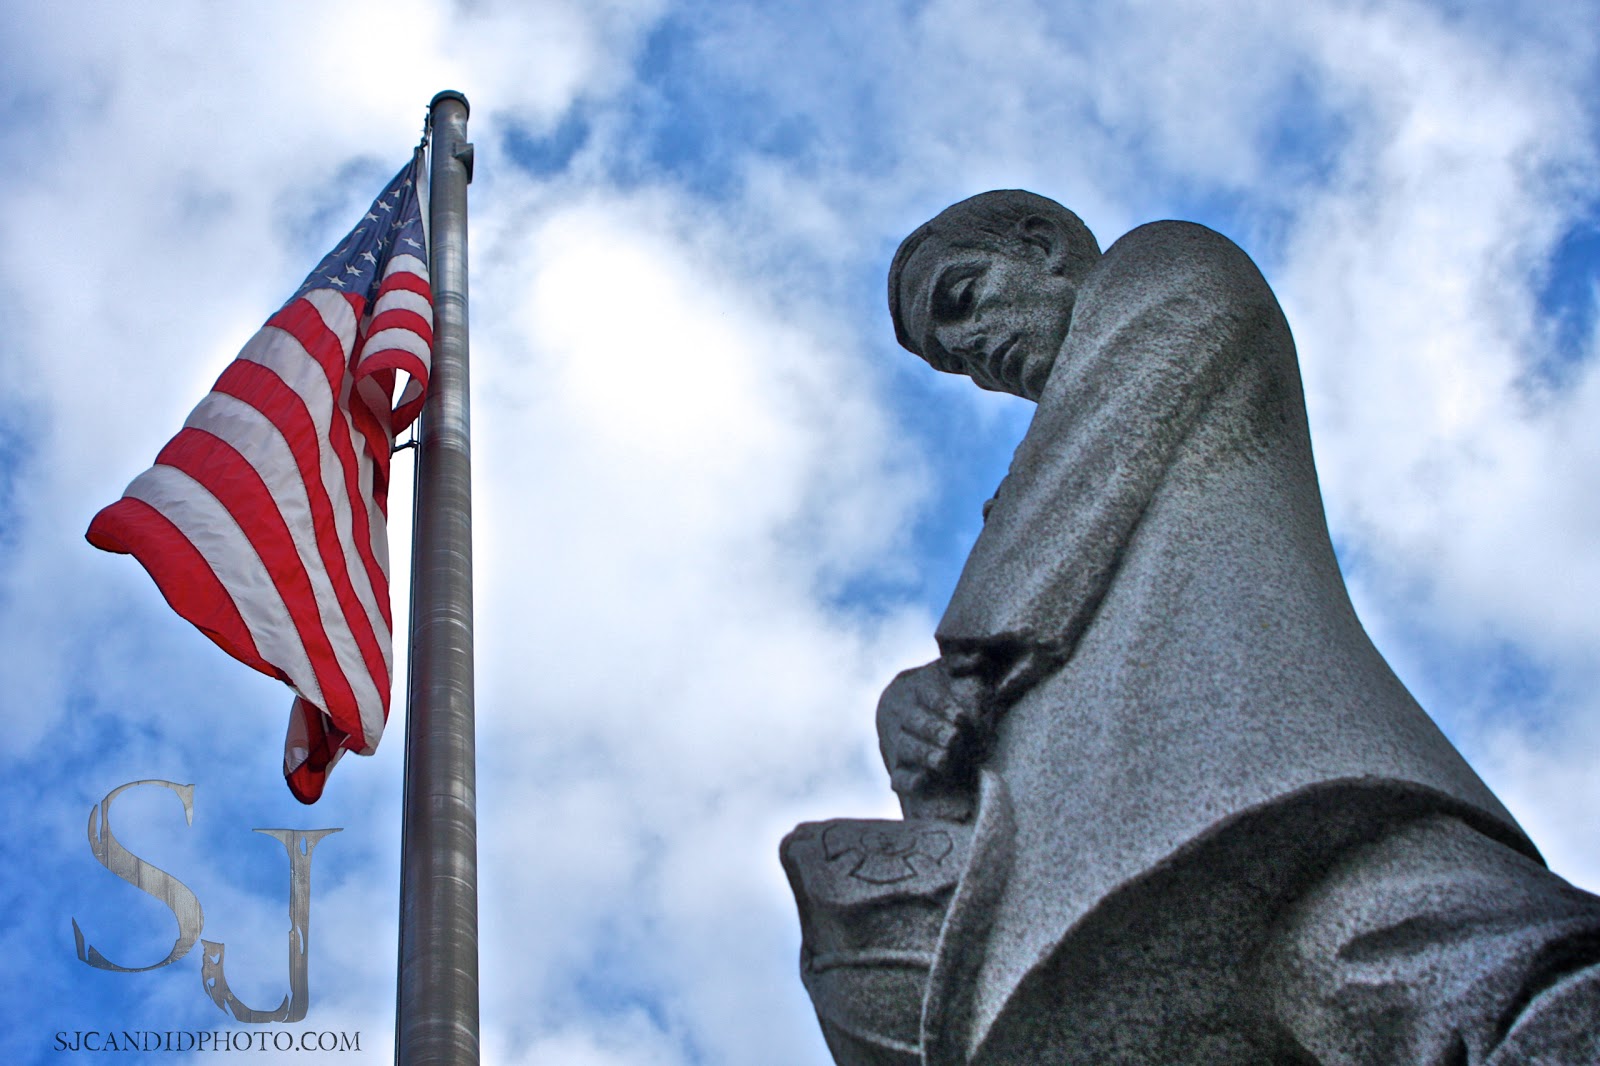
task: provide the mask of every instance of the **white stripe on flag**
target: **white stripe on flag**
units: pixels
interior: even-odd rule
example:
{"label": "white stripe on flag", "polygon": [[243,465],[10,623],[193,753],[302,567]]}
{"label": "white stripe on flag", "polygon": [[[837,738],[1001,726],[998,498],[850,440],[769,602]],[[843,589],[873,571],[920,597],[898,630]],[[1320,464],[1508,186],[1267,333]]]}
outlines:
{"label": "white stripe on flag", "polygon": [[320,707],[326,705],[303,643],[283,599],[269,572],[236,520],[205,486],[178,469],[158,464],[141,473],[123,495],[146,502],[171,522],[206,562],[231,597],[261,657],[284,672],[299,695]]}
{"label": "white stripe on flag", "polygon": [[[352,429],[348,415],[336,413],[325,373],[291,333],[269,326],[247,344],[240,357],[269,369],[302,400],[317,431],[321,475],[334,511],[336,532],[355,591],[374,630],[381,638],[386,663],[392,672],[390,632],[379,605],[387,596],[388,588],[374,589],[366,565],[356,549],[352,511],[352,497],[367,509],[372,544],[383,546],[383,553],[374,552],[377,561],[387,577],[386,538],[382,524],[374,524],[370,472],[370,456],[366,456],[363,439]],[[344,468],[331,443],[333,433],[342,434],[357,458],[358,474],[357,496],[347,485]]]}
{"label": "white stripe on flag", "polygon": [[[203,399],[185,424],[212,434],[233,447],[262,478],[273,503],[284,522],[311,587],[315,607],[340,672],[347,678],[359,709],[365,733],[371,721],[382,734],[382,694],[365,661],[322,558],[315,536],[315,526],[308,494],[292,452],[279,427],[252,406],[229,395],[213,392]],[[380,628],[376,634],[385,639],[388,631]]]}
{"label": "white stripe on flag", "polygon": [[429,350],[427,342],[413,330],[400,327],[391,327],[369,335],[365,343],[364,356],[387,350],[399,350],[408,352],[425,361]]}
{"label": "white stripe on flag", "polygon": [[392,288],[381,293],[374,306],[373,316],[389,310],[404,310],[414,312],[432,327],[431,302],[420,294],[405,288]]}

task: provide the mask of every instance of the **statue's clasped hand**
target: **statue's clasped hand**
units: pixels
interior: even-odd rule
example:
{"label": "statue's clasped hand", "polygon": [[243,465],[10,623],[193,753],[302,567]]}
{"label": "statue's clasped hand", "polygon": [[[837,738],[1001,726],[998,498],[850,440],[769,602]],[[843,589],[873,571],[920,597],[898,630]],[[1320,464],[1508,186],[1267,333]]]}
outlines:
{"label": "statue's clasped hand", "polygon": [[988,684],[975,673],[956,673],[945,659],[899,673],[884,691],[877,708],[877,726],[881,753],[907,817],[940,817],[964,820],[971,814],[978,765],[988,747],[993,727],[993,698]]}

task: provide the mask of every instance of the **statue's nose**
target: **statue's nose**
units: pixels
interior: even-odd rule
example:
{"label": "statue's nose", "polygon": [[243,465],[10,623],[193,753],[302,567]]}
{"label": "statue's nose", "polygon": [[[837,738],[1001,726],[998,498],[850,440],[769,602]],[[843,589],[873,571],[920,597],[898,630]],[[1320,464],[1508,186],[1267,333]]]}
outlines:
{"label": "statue's nose", "polygon": [[949,352],[966,355],[982,351],[985,345],[986,335],[982,324],[976,316],[957,323],[952,323],[940,330],[946,335],[940,337],[940,342]]}

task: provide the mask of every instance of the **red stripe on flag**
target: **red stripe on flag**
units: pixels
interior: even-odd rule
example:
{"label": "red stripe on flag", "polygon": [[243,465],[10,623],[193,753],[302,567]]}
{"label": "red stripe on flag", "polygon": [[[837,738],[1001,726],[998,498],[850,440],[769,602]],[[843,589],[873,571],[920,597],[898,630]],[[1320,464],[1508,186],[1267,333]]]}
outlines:
{"label": "red stripe on flag", "polygon": [[[347,406],[354,427],[365,443],[365,454],[373,464],[373,480],[372,491],[381,511],[387,515],[387,493],[394,439],[391,409],[392,379],[385,391],[383,402],[374,406],[368,398],[357,394],[361,379],[354,376],[363,337],[358,337],[349,359],[351,375],[348,379],[351,391]],[[365,302],[359,296],[346,295],[346,298],[359,322]]]}
{"label": "red stripe on flag", "polygon": [[147,570],[171,608],[233,657],[264,674],[287,682],[283,672],[262,658],[234,600],[199,551],[169,519],[141,499],[125,497],[99,511],[85,535],[90,544],[103,550],[131,555]]}
{"label": "red stripe on flag", "polygon": [[[383,309],[373,319],[367,331],[368,337],[373,336],[385,329],[400,329],[414,334],[426,345],[431,347],[432,339],[432,328],[428,321],[417,311],[404,307]],[[420,363],[421,359],[413,353],[408,353]]]}
{"label": "red stripe on flag", "polygon": [[[328,326],[315,306],[302,297],[288,304],[272,316],[263,328],[279,328],[300,342],[308,354],[322,369],[327,379],[330,392],[337,403],[345,373],[348,350],[339,337]],[[357,305],[354,309],[358,320],[361,309]]]}
{"label": "red stripe on flag", "polygon": [[[343,615],[355,639],[367,669],[381,693],[389,693],[390,676],[364,604],[349,575],[344,546],[339,537],[336,516],[323,478],[316,426],[301,397],[268,368],[249,361],[236,361],[221,375],[213,391],[234,397],[254,408],[278,429],[294,456],[310,506],[317,549]],[[374,605],[389,598],[386,582],[373,588]]]}
{"label": "red stripe on flag", "polygon": [[395,437],[389,428],[389,396],[394,390],[391,377],[388,385],[377,383],[382,395],[375,404],[371,395],[363,395],[362,380],[350,382],[350,426],[360,447],[360,461],[368,466],[373,484],[371,491],[380,511],[389,514],[389,473],[390,459],[394,458]]}
{"label": "red stripe on flag", "polygon": [[426,388],[426,377],[415,378],[416,387],[407,386],[402,392],[401,401],[395,408],[393,414],[393,425],[397,433],[410,426],[420,414],[424,405]]}
{"label": "red stripe on flag", "polygon": [[[330,330],[314,306],[302,298],[283,309],[270,320],[302,346],[308,354],[328,374],[330,390],[336,404],[330,420],[328,441],[339,461],[344,474],[346,495],[353,517],[353,539],[374,588],[382,588],[385,593],[378,600],[386,626],[393,627],[387,576],[372,550],[372,526],[361,488],[359,460],[351,440],[350,426],[340,408],[341,391],[345,379],[348,354],[337,335]],[[375,489],[381,501],[386,494],[388,446],[384,450],[384,475],[380,486],[375,479]]]}
{"label": "red stripe on flag", "polygon": [[397,269],[382,280],[379,293],[390,288],[404,289],[415,293],[426,298],[431,302],[431,285],[429,280],[415,271],[403,269]]}
{"label": "red stripe on flag", "polygon": [[393,385],[384,391],[383,399],[376,409],[367,396],[360,395],[359,381],[352,381],[352,396],[348,406],[352,427],[359,436],[362,447],[362,458],[371,465],[372,481],[372,494],[383,512],[387,514],[387,497],[394,437],[389,427],[391,417],[388,398]]}
{"label": "red stripe on flag", "polygon": [[340,748],[345,746],[346,736],[336,728],[328,729],[327,719],[314,704],[297,697],[290,714],[300,716],[306,727],[308,752],[304,762],[284,775],[290,791],[299,802],[309,805],[319,799],[325,787],[329,769]]}
{"label": "red stripe on flag", "polygon": [[[323,708],[337,726],[364,742],[358,700],[336,657],[320,617],[315,594],[288,529],[259,473],[230,444],[205,431],[186,426],[159,452],[156,462],[184,472],[209,491],[239,524],[245,536],[265,566],[290,615],[327,706]],[[379,692],[387,704],[387,689]]]}
{"label": "red stripe on flag", "polygon": [[392,464],[394,433],[389,427],[391,416],[390,405],[393,392],[394,375],[392,371],[379,371],[353,381],[350,406],[353,429],[362,434],[363,454],[372,467],[372,498],[382,513],[387,517],[387,498]]}

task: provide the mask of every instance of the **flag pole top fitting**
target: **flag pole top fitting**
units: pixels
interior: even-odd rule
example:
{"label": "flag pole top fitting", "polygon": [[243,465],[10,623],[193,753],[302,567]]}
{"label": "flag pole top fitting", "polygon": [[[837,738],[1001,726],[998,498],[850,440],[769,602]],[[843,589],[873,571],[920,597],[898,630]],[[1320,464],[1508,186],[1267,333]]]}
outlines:
{"label": "flag pole top fitting", "polygon": [[430,111],[446,99],[453,99],[459,101],[470,114],[470,106],[465,95],[458,90],[445,90],[436,94],[430,102]]}

